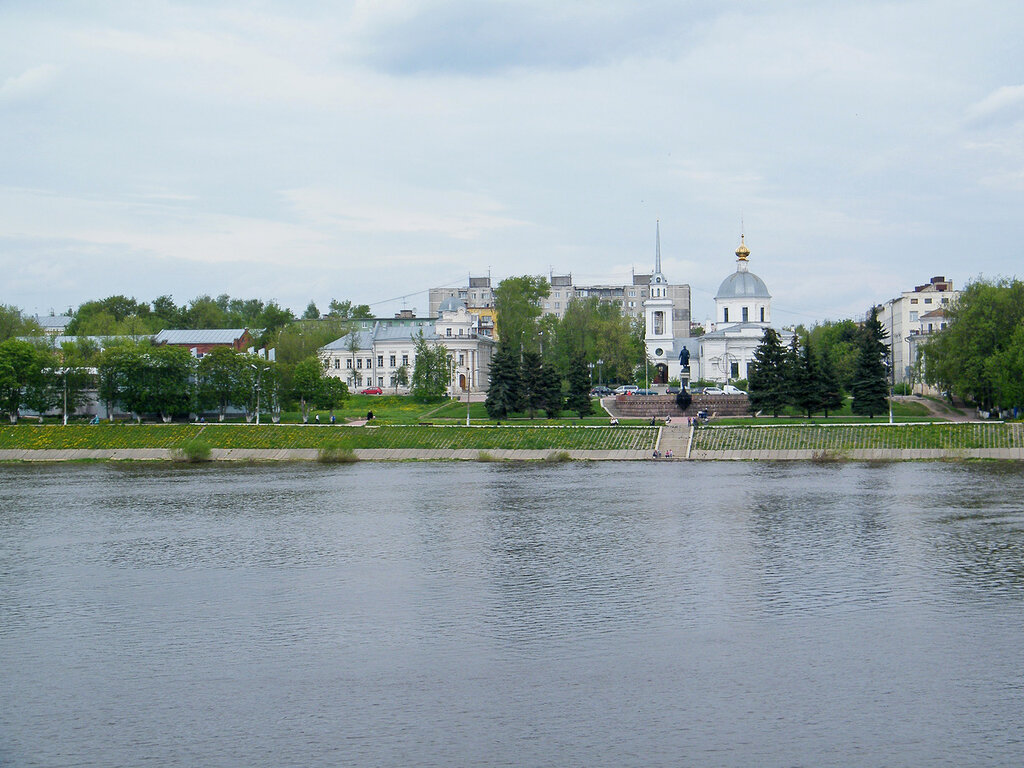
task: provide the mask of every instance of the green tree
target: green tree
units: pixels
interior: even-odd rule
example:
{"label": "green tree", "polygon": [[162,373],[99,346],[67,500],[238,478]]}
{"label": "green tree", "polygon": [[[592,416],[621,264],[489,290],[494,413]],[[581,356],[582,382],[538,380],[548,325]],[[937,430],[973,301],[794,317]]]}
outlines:
{"label": "green tree", "polygon": [[825,401],[821,368],[809,337],[804,343],[798,354],[798,359],[793,372],[793,382],[792,386],[793,404],[809,418],[824,406]]}
{"label": "green tree", "polygon": [[[843,406],[843,397],[837,374],[830,357],[821,353],[817,358],[821,400],[820,407],[827,419],[830,411],[837,411]],[[811,345],[810,339],[807,346]]]}
{"label": "green tree", "polygon": [[753,359],[748,368],[750,411],[755,414],[762,411],[766,411],[777,417],[786,404],[786,353],[778,333],[769,326],[764,331],[761,343],[755,351]]}
{"label": "green tree", "polygon": [[851,318],[838,321],[827,321],[815,325],[809,329],[798,328],[797,332],[803,334],[809,339],[820,359],[828,361],[836,375],[838,383],[843,390],[850,391],[856,367],[859,345],[859,327]]}
{"label": "green tree", "polygon": [[34,351],[34,357],[22,393],[22,403],[27,408],[37,413],[40,424],[47,412],[61,405],[63,392],[59,361],[53,350],[37,347]]}
{"label": "green tree", "polygon": [[331,417],[335,415],[335,410],[342,407],[349,397],[349,390],[346,384],[339,378],[328,376],[324,376],[321,380],[321,386],[316,398],[316,407],[330,410]]}
{"label": "green tree", "polygon": [[41,336],[43,332],[42,328],[33,320],[25,317],[20,309],[12,305],[0,305],[0,342],[19,336]]}
{"label": "green tree", "polygon": [[144,414],[156,414],[166,422],[176,415],[187,414],[194,404],[193,381],[196,363],[186,348],[166,346],[152,347],[145,343],[135,344],[126,343],[106,348],[99,359],[100,396],[108,405],[108,411],[112,414],[114,404],[133,415],[140,422]]}
{"label": "green tree", "polygon": [[372,313],[369,306],[365,304],[355,305],[349,300],[340,301],[336,299],[332,299],[329,305],[329,309],[328,316],[337,318],[342,320],[363,319],[372,319]]}
{"label": "green tree", "polygon": [[37,350],[30,343],[13,338],[0,343],[0,406],[8,415],[11,424],[17,423],[25,389],[36,374]]}
{"label": "green tree", "polygon": [[450,382],[451,372],[447,349],[443,345],[429,346],[421,330],[415,341],[415,359],[411,385],[412,395],[418,400],[426,402],[443,397]]}
{"label": "green tree", "polygon": [[871,417],[886,412],[888,388],[886,361],[888,350],[884,342],[887,335],[877,317],[876,309],[872,308],[868,313],[861,335],[857,367],[851,389],[853,397],[851,409],[854,414]]}
{"label": "green tree", "polygon": [[332,318],[321,320],[299,320],[288,324],[279,331],[277,337],[268,343],[276,349],[277,362],[292,365],[316,355],[320,348],[344,336],[351,330],[349,324],[340,320]]}
{"label": "green tree", "polygon": [[523,408],[528,414],[531,419],[535,418],[536,412],[544,407],[544,394],[541,388],[542,374],[540,354],[535,352],[523,352],[520,370],[520,390],[519,394]]}
{"label": "green tree", "polygon": [[240,354],[230,347],[217,347],[206,354],[198,361],[197,372],[198,385],[197,394],[199,410],[218,409],[218,421],[223,421],[228,407],[244,405],[247,398],[247,379],[243,371],[248,355]]}
{"label": "green tree", "polygon": [[567,380],[568,394],[565,404],[567,409],[576,412],[581,419],[593,412],[593,404],[590,395],[590,373],[585,359],[581,356],[576,356],[570,362]]}
{"label": "green tree", "polygon": [[405,365],[401,365],[395,372],[393,377],[396,395],[397,394],[399,386],[406,387],[409,383],[409,376],[408,367]]}
{"label": "green tree", "polygon": [[278,364],[257,355],[240,354],[239,389],[240,403],[244,409],[246,420],[250,422],[256,417],[257,411],[261,413],[268,410],[275,414],[280,411],[276,407],[280,376]]}
{"label": "green tree", "polygon": [[1020,336],[1017,331],[1024,321],[1024,281],[1001,279],[996,281],[980,280],[968,285],[957,300],[947,310],[948,326],[930,338],[924,348],[924,375],[926,381],[967,400],[973,400],[986,411],[996,407],[1008,408],[1021,405],[1012,379],[1004,377],[1005,364],[1012,365],[1019,353]]}
{"label": "green tree", "polygon": [[538,402],[549,419],[558,418],[564,406],[564,398],[562,392],[562,381],[553,364],[544,364],[541,369],[538,390],[539,397]]}
{"label": "green tree", "polygon": [[521,370],[518,357],[509,347],[502,342],[498,346],[491,359],[489,375],[489,386],[485,406],[489,416],[493,419],[505,419],[518,409],[520,385],[519,379]]}
{"label": "green tree", "polygon": [[323,369],[322,364],[316,357],[310,357],[295,365],[292,378],[292,392],[295,399],[299,402],[303,423],[308,423],[310,405],[314,404],[321,391],[321,384],[323,376]]}
{"label": "green tree", "polygon": [[537,321],[542,314],[541,301],[549,295],[550,288],[547,280],[542,277],[521,276],[507,278],[501,281],[495,290],[496,328],[498,337],[518,358],[523,351],[539,351],[539,344]]}
{"label": "green tree", "polygon": [[303,315],[303,319],[310,320],[320,320],[320,312],[315,303],[311,299]]}

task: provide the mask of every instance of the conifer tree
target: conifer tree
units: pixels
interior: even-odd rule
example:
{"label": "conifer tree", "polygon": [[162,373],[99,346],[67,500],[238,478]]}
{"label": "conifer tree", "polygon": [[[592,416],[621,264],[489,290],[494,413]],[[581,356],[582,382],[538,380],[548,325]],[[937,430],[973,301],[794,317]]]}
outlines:
{"label": "conifer tree", "polygon": [[554,366],[550,364],[544,364],[541,370],[539,388],[541,406],[548,418],[557,418],[563,409],[564,399],[562,392],[562,381]]}
{"label": "conifer tree", "polygon": [[792,387],[794,398],[794,405],[806,414],[807,418],[811,418],[812,414],[822,408],[824,400],[822,386],[821,372],[818,362],[818,357],[813,350],[811,342],[808,337],[799,353],[796,367],[793,373],[794,377]]}
{"label": "conifer tree", "polygon": [[537,410],[543,408],[543,394],[541,390],[541,359],[539,354],[535,352],[523,352],[520,370],[520,382],[519,393],[523,409],[527,411],[531,419],[535,418]]}
{"label": "conifer tree", "polygon": [[777,417],[786,402],[785,395],[785,352],[778,333],[771,327],[765,329],[761,343],[755,352],[748,370],[748,394],[751,412],[767,411]]}
{"label": "conifer tree", "polygon": [[818,377],[820,385],[821,400],[820,407],[824,412],[825,417],[828,418],[829,412],[839,410],[843,403],[843,397],[837,373],[830,357],[825,354],[817,355],[818,370]]}
{"label": "conifer tree", "polygon": [[567,409],[577,412],[581,419],[592,412],[592,401],[590,395],[590,372],[583,356],[574,356],[570,362],[568,376],[568,396],[566,402]]}
{"label": "conifer tree", "polygon": [[888,383],[885,361],[888,352],[883,340],[888,336],[878,319],[874,307],[868,313],[859,342],[859,353],[852,386],[853,401],[852,412],[859,415],[866,415],[870,418],[887,410]]}
{"label": "conifer tree", "polygon": [[485,406],[489,416],[494,419],[503,419],[516,410],[519,397],[519,374],[520,368],[518,358],[505,344],[500,344],[492,357],[490,368],[490,381]]}

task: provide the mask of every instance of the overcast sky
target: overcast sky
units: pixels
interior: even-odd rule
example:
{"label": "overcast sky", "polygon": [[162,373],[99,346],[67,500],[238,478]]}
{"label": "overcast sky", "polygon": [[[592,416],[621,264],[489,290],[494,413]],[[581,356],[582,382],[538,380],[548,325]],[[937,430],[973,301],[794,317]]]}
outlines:
{"label": "overcast sky", "polygon": [[332,297],[370,304],[381,315],[405,306],[426,314],[428,287],[464,283],[466,275],[571,274],[580,282],[620,282],[653,267],[655,220],[661,220],[663,268],[670,281],[692,285],[695,321],[711,316],[717,286],[734,268],[742,220],[752,269],[769,284],[777,325],[848,317],[940,274],[962,285],[974,277],[1020,274],[1024,203],[1024,10],[1019,0],[856,2],[601,1],[361,0],[354,2],[38,2],[5,0],[0,15],[0,302],[44,313],[120,292],[147,300],[169,292],[180,304],[202,293],[275,299],[301,313],[311,298],[324,310]]}

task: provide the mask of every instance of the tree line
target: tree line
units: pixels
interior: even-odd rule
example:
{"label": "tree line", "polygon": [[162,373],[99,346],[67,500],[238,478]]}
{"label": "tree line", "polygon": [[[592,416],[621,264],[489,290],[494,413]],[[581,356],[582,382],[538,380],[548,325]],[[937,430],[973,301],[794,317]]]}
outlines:
{"label": "tree line", "polygon": [[816,342],[812,332],[795,332],[789,345],[783,345],[779,333],[768,327],[748,369],[748,395],[752,413],[769,413],[776,417],[787,407],[792,407],[809,417],[823,411],[826,417],[843,406],[845,392],[852,396],[851,410],[854,414],[872,417],[887,412],[888,379],[886,333],[877,317],[876,309],[871,309],[861,327],[854,326],[853,341],[855,345],[845,387],[832,357],[822,341]]}
{"label": "tree line", "polygon": [[148,415],[167,420],[192,414],[216,412],[222,420],[230,408],[239,409],[250,422],[258,411],[278,416],[284,404],[296,404],[306,422],[312,407],[334,410],[343,405],[350,393],[342,380],[325,376],[321,361],[312,357],[293,365],[273,362],[259,356],[221,346],[197,359],[184,347],[154,346],[147,341],[119,340],[102,350],[85,338],[57,349],[13,338],[0,343],[0,407],[15,424],[24,408],[42,415],[57,410],[67,417],[87,401],[93,391],[111,415],[117,408],[139,420]]}
{"label": "tree line", "polygon": [[1003,278],[994,280],[978,280],[968,285],[961,294],[946,310],[947,327],[932,336],[918,348],[922,358],[914,363],[926,383],[966,400],[974,402],[983,410],[1008,410],[1024,406],[1024,281]]}

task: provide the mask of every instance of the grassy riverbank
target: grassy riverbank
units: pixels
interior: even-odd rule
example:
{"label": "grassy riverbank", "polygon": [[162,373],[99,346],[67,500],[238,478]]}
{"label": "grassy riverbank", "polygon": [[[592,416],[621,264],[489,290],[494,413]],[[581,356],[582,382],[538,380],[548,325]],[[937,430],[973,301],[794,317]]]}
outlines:
{"label": "grassy riverbank", "polygon": [[596,427],[562,426],[539,427],[394,426],[365,427],[274,425],[179,425],[131,424],[69,425],[21,425],[0,427],[0,448],[21,450],[182,448],[189,441],[199,438],[213,449],[460,449],[495,450],[653,450],[658,429],[649,427]]}
{"label": "grassy riverbank", "polygon": [[1007,423],[877,424],[806,425],[802,426],[779,425],[707,427],[696,430],[693,447],[694,451],[783,451],[808,450],[839,454],[856,450],[933,450],[960,451],[972,449],[997,449],[1020,448],[1024,445],[1024,425]]}

